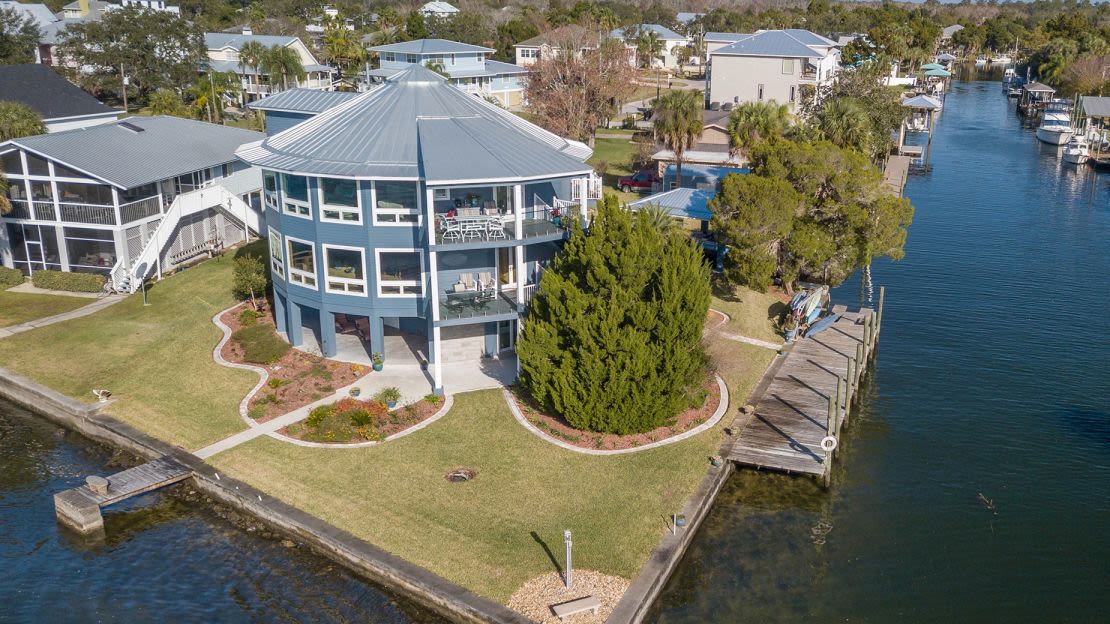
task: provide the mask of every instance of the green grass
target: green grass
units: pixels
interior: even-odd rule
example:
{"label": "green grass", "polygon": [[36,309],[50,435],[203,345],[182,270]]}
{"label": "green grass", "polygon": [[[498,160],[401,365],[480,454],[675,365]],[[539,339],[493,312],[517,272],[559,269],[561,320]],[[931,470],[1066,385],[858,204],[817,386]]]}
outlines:
{"label": "green grass", "polygon": [[[664,532],[671,513],[679,509],[696,488],[721,440],[717,429],[670,446],[623,456],[595,457],[564,450],[539,439],[515,422],[497,390],[456,395],[452,412],[425,430],[375,447],[342,451],[301,447],[261,438],[213,457],[209,461],[222,470],[362,538],[484,596],[504,602],[528,579],[555,569],[538,537],[553,553],[561,553],[562,529],[574,530],[576,566],[632,579]],[[467,484],[452,484],[443,479],[446,472],[462,467],[478,470],[477,478]],[[765,365],[752,363],[750,368],[761,373]],[[736,388],[746,397],[748,389]]]}
{"label": "green grass", "polygon": [[775,293],[760,293],[743,286],[728,288],[717,284],[714,289],[711,306],[730,315],[732,320],[722,329],[731,333],[772,342],[781,343],[782,337],[775,328],[774,322],[786,309],[786,304],[782,302]]}
{"label": "green grass", "polygon": [[632,160],[637,146],[629,139],[595,139],[594,154],[587,162],[592,165],[602,161],[607,162],[607,168],[603,180],[606,193],[615,194],[621,202],[629,202],[637,200],[645,196],[635,192],[625,193],[616,189],[616,182],[620,177],[632,175]]}
{"label": "green grass", "polygon": [[5,327],[70,311],[95,302],[95,299],[54,295],[0,291],[0,327]]}
{"label": "green grass", "polygon": [[106,409],[109,414],[163,440],[194,450],[245,428],[237,413],[237,405],[258,377],[252,373],[218,366],[211,358],[211,351],[222,335],[209,319],[217,312],[235,303],[231,290],[232,260],[230,256],[211,260],[171,276],[148,289],[150,307],[144,307],[141,295],[136,295],[92,315],[22,333],[0,341],[0,364],[81,401],[93,401],[92,388],[106,388],[112,392],[115,402]]}

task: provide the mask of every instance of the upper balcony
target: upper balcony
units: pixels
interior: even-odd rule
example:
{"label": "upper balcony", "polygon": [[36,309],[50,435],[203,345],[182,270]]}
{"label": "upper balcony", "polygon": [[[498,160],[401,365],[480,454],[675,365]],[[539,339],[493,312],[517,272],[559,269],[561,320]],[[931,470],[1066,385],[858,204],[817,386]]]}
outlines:
{"label": "upper balcony", "polygon": [[157,215],[162,212],[162,198],[160,194],[119,205],[120,221],[116,220],[116,209],[113,205],[66,202],[55,202],[49,199],[37,199],[33,200],[11,199],[12,209],[4,218],[100,225],[122,225]]}
{"label": "upper balcony", "polygon": [[436,244],[456,248],[506,246],[522,240],[555,240],[563,237],[566,229],[566,215],[551,207],[536,207],[525,210],[518,233],[516,215],[512,213],[502,213],[496,208],[463,207],[436,215]]}

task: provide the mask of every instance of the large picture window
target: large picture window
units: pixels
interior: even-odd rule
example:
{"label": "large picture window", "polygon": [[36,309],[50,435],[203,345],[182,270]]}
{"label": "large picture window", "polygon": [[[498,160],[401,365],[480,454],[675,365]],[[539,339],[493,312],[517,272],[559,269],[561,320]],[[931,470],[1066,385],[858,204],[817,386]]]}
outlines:
{"label": "large picture window", "polygon": [[271,267],[273,271],[284,279],[285,274],[284,265],[284,257],[280,233],[270,228],[269,233],[269,252]]}
{"label": "large picture window", "polygon": [[23,174],[23,165],[19,150],[13,150],[0,155],[0,168],[2,168],[3,172],[10,176],[14,175],[18,176]]}
{"label": "large picture window", "polygon": [[377,249],[378,291],[380,296],[415,296],[423,294],[423,277],[424,267],[422,253],[416,250],[406,249]]}
{"label": "large picture window", "polygon": [[393,225],[408,225],[420,223],[420,207],[418,197],[418,186],[416,182],[394,181],[375,181],[374,186],[374,220],[376,224]]}
{"label": "large picture window", "polygon": [[314,244],[309,242],[287,237],[288,281],[308,288],[317,289],[317,282],[315,265]]}
{"label": "large picture window", "polygon": [[282,174],[282,186],[284,194],[284,211],[288,214],[304,217],[311,218],[311,212],[308,200],[308,187],[307,178],[303,176],[299,176]]}
{"label": "large picture window", "polygon": [[364,296],[366,292],[366,284],[364,254],[362,248],[340,246],[324,245],[323,249],[326,268],[326,279],[325,283],[327,292]]}
{"label": "large picture window", "polygon": [[358,183],[352,180],[329,178],[321,178],[321,221],[335,221],[347,223],[361,223],[361,212],[359,208]]}

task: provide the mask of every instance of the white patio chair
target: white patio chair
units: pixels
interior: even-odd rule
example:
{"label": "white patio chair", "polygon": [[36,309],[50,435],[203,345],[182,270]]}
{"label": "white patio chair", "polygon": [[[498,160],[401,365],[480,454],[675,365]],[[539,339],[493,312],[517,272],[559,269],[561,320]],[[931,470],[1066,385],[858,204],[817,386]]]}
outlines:
{"label": "white patio chair", "polygon": [[449,240],[461,240],[461,229],[458,220],[453,218],[437,216],[442,233],[442,240],[445,242]]}
{"label": "white patio chair", "polygon": [[507,235],[504,228],[505,224],[503,219],[500,217],[492,217],[487,222],[488,239],[506,239]]}

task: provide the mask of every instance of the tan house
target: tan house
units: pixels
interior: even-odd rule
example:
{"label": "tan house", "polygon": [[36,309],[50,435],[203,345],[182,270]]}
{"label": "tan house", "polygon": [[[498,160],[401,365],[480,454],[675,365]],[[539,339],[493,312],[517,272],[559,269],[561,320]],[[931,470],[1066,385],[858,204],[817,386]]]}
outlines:
{"label": "tan house", "polygon": [[600,32],[594,32],[575,24],[558,27],[514,45],[515,53],[515,64],[521,66],[529,66],[541,59],[549,59],[557,56],[564,47],[574,47],[576,54],[580,55],[587,50],[598,48],[603,36]]}
{"label": "tan house", "polygon": [[729,44],[718,47],[709,53],[709,64],[706,74],[706,105],[710,107],[761,101],[773,101],[786,104],[795,109],[804,85],[818,87],[834,79],[840,68],[840,51],[835,42],[805,29],[759,31]]}

